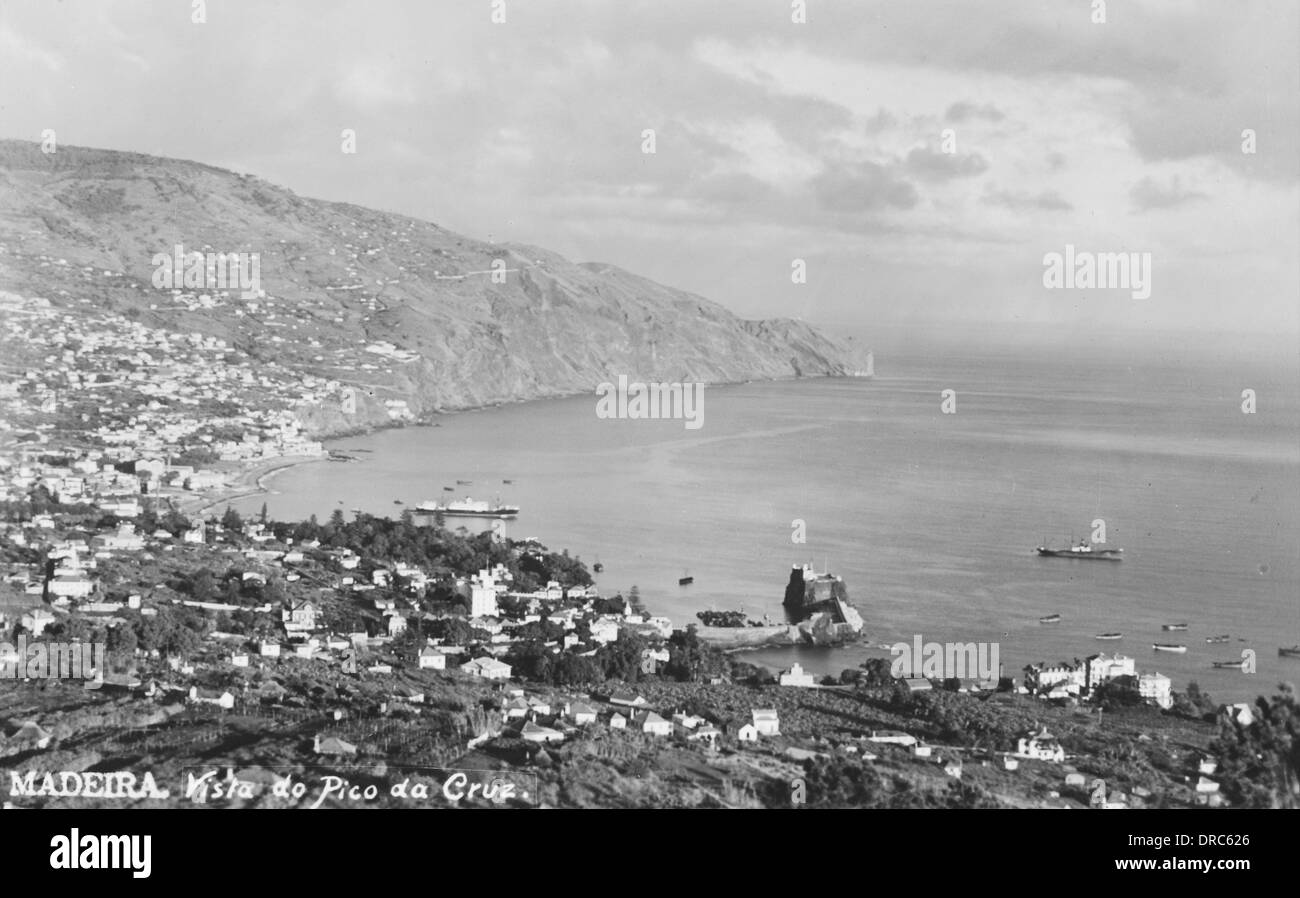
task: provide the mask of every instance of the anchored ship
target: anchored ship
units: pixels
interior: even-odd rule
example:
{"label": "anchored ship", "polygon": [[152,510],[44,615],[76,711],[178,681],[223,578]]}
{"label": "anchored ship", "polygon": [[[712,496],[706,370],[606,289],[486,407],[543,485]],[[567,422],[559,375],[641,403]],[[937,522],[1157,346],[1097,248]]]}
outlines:
{"label": "anchored ship", "polygon": [[1084,539],[1077,544],[1064,549],[1053,549],[1041,544],[1035,550],[1040,557],[1055,557],[1074,558],[1084,560],[1096,560],[1121,561],[1123,549],[1098,549]]}
{"label": "anchored ship", "polygon": [[424,502],[413,509],[418,514],[441,514],[449,516],[512,518],[518,515],[520,509],[514,506],[494,505],[466,497],[465,499],[444,504],[431,501]]}

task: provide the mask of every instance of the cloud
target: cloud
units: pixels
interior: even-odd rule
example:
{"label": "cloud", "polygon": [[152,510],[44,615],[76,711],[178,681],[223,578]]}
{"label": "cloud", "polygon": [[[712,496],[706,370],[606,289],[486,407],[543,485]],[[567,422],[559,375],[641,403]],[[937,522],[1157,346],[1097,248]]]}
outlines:
{"label": "cloud", "polygon": [[54,73],[59,73],[64,69],[65,61],[63,56],[45,48],[29,37],[19,35],[6,24],[0,24],[0,58],[7,58],[11,61],[17,61],[42,67]]}
{"label": "cloud", "polygon": [[1171,208],[1195,201],[1207,199],[1207,195],[1201,192],[1183,188],[1179,177],[1175,176],[1165,184],[1161,184],[1151,177],[1144,177],[1131,188],[1130,195],[1135,207],[1140,211]]}
{"label": "cloud", "polygon": [[838,164],[830,166],[812,180],[812,186],[822,207],[830,211],[854,213],[888,209],[911,209],[917,205],[919,197],[915,187],[905,180],[892,174],[886,167],[872,162],[860,162],[853,164]]}
{"label": "cloud", "polygon": [[418,100],[409,79],[397,66],[383,60],[364,60],[348,66],[337,85],[337,95],[345,102],[362,109],[378,106],[412,104]]}
{"label": "cloud", "polygon": [[939,152],[929,147],[918,147],[909,152],[905,161],[905,167],[908,173],[926,180],[937,181],[976,176],[988,170],[990,163],[980,154],[966,154],[962,155]]}
{"label": "cloud", "polygon": [[946,120],[953,123],[962,123],[974,119],[980,119],[995,123],[1003,121],[1006,117],[1004,113],[992,104],[978,106],[968,101],[959,101],[948,108],[945,114]]}
{"label": "cloud", "polygon": [[986,192],[982,199],[985,204],[1004,207],[1016,211],[1038,210],[1047,211],[1070,211],[1074,207],[1054,190],[1047,190],[1036,193],[1003,189],[994,189]]}

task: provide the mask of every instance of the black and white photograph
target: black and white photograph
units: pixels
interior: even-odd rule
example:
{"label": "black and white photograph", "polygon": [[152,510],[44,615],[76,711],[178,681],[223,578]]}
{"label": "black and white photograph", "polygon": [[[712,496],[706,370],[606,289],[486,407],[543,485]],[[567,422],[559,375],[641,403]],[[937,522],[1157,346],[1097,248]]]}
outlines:
{"label": "black and white photograph", "polygon": [[[1300,5],[1292,0],[861,0],[274,0],[0,1],[0,796],[4,809],[70,809],[34,866],[150,877],[148,839],[93,826],[101,810],[1148,810],[1158,815],[1070,819],[1095,870],[1247,871],[1272,820],[1240,811],[1300,808],[1300,102]],[[1049,851],[1052,830],[1013,818],[998,828],[1030,854]],[[155,839],[215,819],[118,815]],[[240,816],[270,838],[291,817]],[[862,832],[892,829],[885,815],[863,815]],[[500,834],[530,826],[506,815]]]}

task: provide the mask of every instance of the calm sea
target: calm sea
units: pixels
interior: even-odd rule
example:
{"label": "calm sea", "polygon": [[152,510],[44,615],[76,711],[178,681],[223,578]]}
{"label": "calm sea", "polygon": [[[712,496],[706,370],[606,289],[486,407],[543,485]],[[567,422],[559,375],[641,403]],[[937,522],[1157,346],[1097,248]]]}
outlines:
{"label": "calm sea", "polygon": [[[355,451],[362,463],[314,463],[274,476],[266,501],[274,518],[293,519],[343,508],[396,516],[404,504],[460,496],[508,501],[523,510],[507,531],[604,564],[598,583],[607,594],[637,586],[648,607],[685,625],[702,609],[736,609],[780,620],[783,589],[793,563],[809,562],[844,577],[873,644],[912,640],[997,642],[1008,674],[1026,664],[1118,651],[1172,677],[1178,689],[1194,678],[1217,698],[1241,700],[1300,677],[1300,659],[1278,658],[1277,647],[1300,643],[1300,376],[1294,342],[1227,337],[1199,347],[1179,338],[1037,331],[927,335],[914,330],[874,333],[876,379],[818,379],[705,388],[703,428],[687,431],[680,421],[598,420],[594,396],[530,403],[446,416],[439,427],[408,428],[338,441],[331,448]],[[757,662],[834,673],[886,651],[860,645],[846,649],[777,649],[752,654]],[[1122,564],[1039,559],[1030,550],[1044,540],[1057,545],[1089,536],[1094,519],[1105,521],[1107,546],[1124,548]],[[1211,660],[1238,659],[1247,647],[1257,652],[1257,674],[1211,669]],[[1152,642],[1185,642],[1187,655],[1155,654]],[[943,390],[956,393],[956,413],[941,413]],[[1257,413],[1241,411],[1245,389],[1255,390]],[[1187,621],[1187,633],[1161,633],[1162,622]],[[791,542],[795,519],[806,524],[806,544]],[[1122,631],[1122,642],[1098,642],[1095,633]],[[1206,645],[1205,636],[1231,634],[1226,645]],[[238,506],[253,513],[264,499],[257,496]],[[1037,623],[1051,612],[1063,616],[1056,626]],[[694,585],[676,585],[689,572]]]}

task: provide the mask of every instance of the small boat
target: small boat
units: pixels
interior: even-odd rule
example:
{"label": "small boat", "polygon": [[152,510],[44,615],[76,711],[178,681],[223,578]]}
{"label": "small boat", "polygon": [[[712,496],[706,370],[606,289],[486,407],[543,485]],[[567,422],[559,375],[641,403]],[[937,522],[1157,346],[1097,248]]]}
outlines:
{"label": "small boat", "polygon": [[445,485],[442,489],[445,491],[450,492],[454,492],[454,487],[446,486]]}
{"label": "small boat", "polygon": [[459,480],[458,478],[457,483],[459,485],[467,485],[472,484],[473,481],[467,480]]}
{"label": "small boat", "polygon": [[603,572],[604,568],[603,563],[596,561],[593,565],[593,571],[597,573]]}
{"label": "small boat", "polygon": [[1219,669],[1243,669],[1247,662],[1243,659],[1237,660],[1216,661],[1212,662],[1212,667]]}
{"label": "small boat", "polygon": [[1039,622],[1042,624],[1050,624],[1059,623],[1061,620],[1061,614],[1053,614],[1045,616],[1039,618]]}
{"label": "small boat", "polygon": [[1105,633],[1096,635],[1095,639],[1102,640],[1114,640],[1123,639],[1123,633],[1111,632],[1113,633]]}
{"label": "small boat", "polygon": [[393,504],[398,505],[402,505],[404,504],[402,500],[396,499],[394,501],[393,499]]}
{"label": "small boat", "polygon": [[507,479],[503,479],[502,483],[507,484],[513,484],[514,482],[513,480]]}
{"label": "small boat", "polygon": [[1187,653],[1187,646],[1179,644],[1167,644],[1153,643],[1153,650],[1174,653]]}
{"label": "small boat", "polygon": [[1187,623],[1175,623],[1171,624],[1162,624],[1162,630],[1167,631],[1185,631],[1189,628]]}
{"label": "small boat", "polygon": [[1300,657],[1300,645],[1296,645],[1291,647],[1279,647],[1278,652],[1279,656],[1296,657]]}
{"label": "small boat", "polygon": [[1205,640],[1207,644],[1220,644],[1230,642],[1230,636],[1226,634],[1222,635],[1207,637]]}
{"label": "small boat", "polygon": [[689,585],[693,583],[693,576],[685,576],[678,579],[679,586]]}

